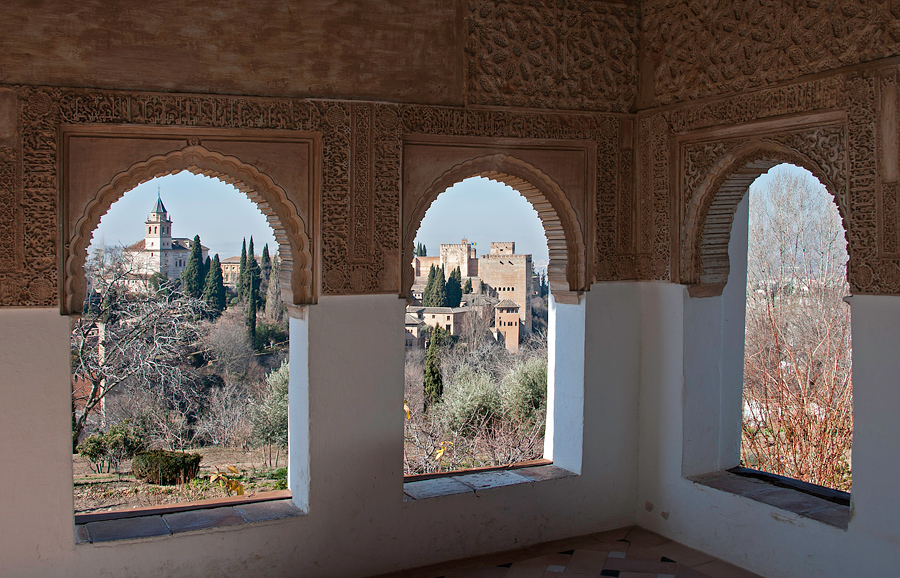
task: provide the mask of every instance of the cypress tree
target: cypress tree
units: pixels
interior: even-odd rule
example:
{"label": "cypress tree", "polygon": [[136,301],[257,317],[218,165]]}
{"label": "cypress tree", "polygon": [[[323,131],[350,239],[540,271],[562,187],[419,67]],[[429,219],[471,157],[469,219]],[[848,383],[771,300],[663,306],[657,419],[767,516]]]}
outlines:
{"label": "cypress tree", "polygon": [[270,281],[267,289],[265,301],[265,314],[268,319],[272,321],[280,321],[283,313],[283,305],[278,287],[278,278],[280,271],[280,262],[277,258],[273,263],[270,275]]}
{"label": "cypress tree", "polygon": [[248,312],[248,324],[251,343],[255,344],[256,338],[256,332],[257,310],[260,305],[259,289],[260,287],[260,267],[256,260],[253,250],[253,240],[251,235],[246,264],[247,274]]}
{"label": "cypress tree", "polygon": [[[202,278],[205,282],[205,280],[210,270],[211,266],[211,260],[209,256],[207,256],[204,263],[202,273]],[[202,247],[201,250],[202,252]]]}
{"label": "cypress tree", "polygon": [[469,294],[473,292],[473,286],[471,280],[471,278],[467,278],[466,282],[463,288],[463,294]]}
{"label": "cypress tree", "polygon": [[427,307],[431,306],[433,300],[435,272],[435,266],[431,265],[428,275],[425,287],[423,291],[422,304]]}
{"label": "cypress tree", "polygon": [[448,302],[446,291],[446,279],[444,267],[442,265],[440,269],[435,268],[436,270],[436,276],[434,284],[433,303],[434,303],[433,307],[446,307]]}
{"label": "cypress tree", "polygon": [[204,290],[202,298],[213,313],[213,317],[217,317],[225,308],[226,304],[226,295],[220,261],[217,253],[210,265],[209,271],[205,281]]}
{"label": "cypress tree", "polygon": [[257,299],[257,291],[251,290],[249,291],[248,306],[248,325],[250,340],[255,348],[256,338],[256,321]]}
{"label": "cypress tree", "polygon": [[199,235],[195,235],[191,247],[191,252],[185,268],[181,276],[183,289],[184,293],[192,297],[198,298],[202,295],[204,279],[202,276],[203,270],[203,266],[200,240]]}
{"label": "cypress tree", "polygon": [[445,287],[446,299],[446,306],[452,308],[459,307],[462,295],[461,276],[461,272],[459,267],[456,267],[451,273]]}
{"label": "cypress tree", "polygon": [[439,354],[439,349],[443,341],[444,331],[439,325],[433,328],[429,345],[426,354],[424,374],[424,405],[426,412],[429,407],[438,403],[441,399],[443,391],[443,387]]}
{"label": "cypress tree", "polygon": [[267,287],[270,276],[272,265],[270,254],[268,248],[268,244],[265,244],[262,253],[260,267],[261,265],[262,280],[266,287]]}
{"label": "cypress tree", "polygon": [[427,256],[427,251],[426,247],[423,242],[423,244],[421,244],[421,248],[419,254],[419,256],[423,257]]}
{"label": "cypress tree", "polygon": [[239,267],[239,274],[237,286],[239,300],[243,301],[247,295],[247,266],[246,268],[247,260],[246,238],[243,238],[242,249]]}

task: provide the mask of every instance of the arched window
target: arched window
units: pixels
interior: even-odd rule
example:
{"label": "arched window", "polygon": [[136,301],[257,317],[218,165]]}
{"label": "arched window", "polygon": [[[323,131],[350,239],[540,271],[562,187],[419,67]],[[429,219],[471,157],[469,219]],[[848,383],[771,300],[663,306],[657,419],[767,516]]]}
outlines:
{"label": "arched window", "polygon": [[749,189],[749,230],[748,234],[741,459],[745,466],[848,492],[851,484],[850,457],[853,426],[850,323],[850,307],[843,299],[849,295],[847,272],[848,253],[842,221],[832,196],[810,172],[792,165],[779,165],[757,179]]}
{"label": "arched window", "polygon": [[[128,509],[163,499],[172,502],[222,497],[236,492],[242,484],[263,492],[283,489],[287,484],[282,466],[287,465],[288,326],[290,321],[277,282],[281,259],[272,229],[255,204],[235,187],[211,178],[183,172],[141,183],[112,205],[94,232],[95,244],[89,248],[84,271],[92,287],[72,336],[73,351],[77,352],[73,367],[73,450],[78,450],[74,470],[76,514],[109,509],[111,505],[99,489],[117,485],[115,508]],[[180,486],[164,499],[141,479],[139,465],[131,467],[131,455],[148,448],[201,453],[200,477],[237,468],[242,481]],[[105,247],[101,239],[129,239],[147,206],[155,202],[158,185],[164,190],[184,191],[167,200],[169,212],[192,237],[178,240],[181,245],[193,248],[194,234],[200,238],[200,259],[146,254],[139,243]],[[241,298],[234,287],[226,286],[219,262],[241,253],[242,238],[252,239],[255,244],[248,254],[250,284]],[[267,469],[271,480],[253,479]],[[123,474],[110,482],[108,471]],[[199,473],[188,469],[189,479]]]}
{"label": "arched window", "polygon": [[[428,210],[416,235],[417,254],[412,265],[417,270],[406,315],[407,340],[419,345],[406,348],[405,397],[409,411],[405,429],[404,470],[409,475],[491,466],[504,466],[543,457],[547,399],[548,291],[542,281],[549,259],[545,234],[539,217],[525,198],[506,185],[478,177],[467,179],[441,193]],[[510,275],[520,275],[523,284],[537,286],[537,292],[518,303],[522,324],[498,317],[507,310],[486,289],[492,285],[505,294],[511,287],[497,285]],[[460,313],[453,324],[435,328],[431,307],[451,307]],[[516,253],[491,246],[497,241],[515,241]],[[426,314],[421,322],[417,316],[420,311]],[[421,300],[412,299],[412,295],[422,295]]]}

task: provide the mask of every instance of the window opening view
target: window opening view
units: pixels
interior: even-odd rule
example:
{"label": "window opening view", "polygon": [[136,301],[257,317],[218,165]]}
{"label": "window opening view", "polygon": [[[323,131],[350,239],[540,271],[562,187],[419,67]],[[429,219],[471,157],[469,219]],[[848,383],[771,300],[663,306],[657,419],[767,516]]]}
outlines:
{"label": "window opening view", "polygon": [[510,465],[543,457],[547,404],[548,266],[548,250],[541,221],[529,202],[511,187],[476,176],[453,186],[440,195],[427,212],[417,235],[412,265],[416,273],[410,301],[406,309],[405,420],[404,473],[411,475]]}
{"label": "window opening view", "polygon": [[140,508],[286,489],[288,390],[288,318],[276,284],[280,263],[273,232],[256,206],[236,188],[215,179],[184,172],[148,181],[126,193],[105,215],[94,234],[85,267],[88,290],[82,314],[71,332],[73,482],[76,514]]}
{"label": "window opening view", "polygon": [[850,309],[844,298],[850,294],[846,273],[848,257],[843,225],[833,198],[810,172],[791,165],[778,165],[750,186],[748,264],[746,301],[742,461],[745,466],[839,490],[851,491],[852,398]]}

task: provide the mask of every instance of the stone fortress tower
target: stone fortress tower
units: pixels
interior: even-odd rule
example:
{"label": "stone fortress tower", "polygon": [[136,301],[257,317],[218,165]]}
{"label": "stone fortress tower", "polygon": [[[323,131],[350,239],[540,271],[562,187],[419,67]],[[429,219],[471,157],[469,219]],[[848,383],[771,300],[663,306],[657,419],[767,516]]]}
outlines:
{"label": "stone fortress tower", "polygon": [[[532,255],[515,254],[515,242],[492,242],[489,254],[478,258],[475,244],[463,238],[459,244],[440,244],[440,256],[414,257],[413,262],[416,277],[413,289],[413,295],[420,298],[431,266],[444,267],[445,278],[458,266],[464,283],[467,278],[471,279],[475,292],[496,300],[495,323],[496,329],[504,334],[510,348],[514,342],[516,350],[519,337],[530,334],[532,330],[531,307],[530,299],[534,286],[532,275]],[[519,319],[515,327],[511,323],[513,319]]]}
{"label": "stone fortress tower", "polygon": [[479,276],[482,282],[486,286],[483,290],[488,293],[494,293],[501,301],[506,300],[512,301],[519,307],[518,312],[521,325],[521,334],[526,335],[531,334],[532,326],[530,298],[533,290],[532,267],[532,255],[515,254],[515,242],[492,242],[489,255],[482,256],[478,261]]}

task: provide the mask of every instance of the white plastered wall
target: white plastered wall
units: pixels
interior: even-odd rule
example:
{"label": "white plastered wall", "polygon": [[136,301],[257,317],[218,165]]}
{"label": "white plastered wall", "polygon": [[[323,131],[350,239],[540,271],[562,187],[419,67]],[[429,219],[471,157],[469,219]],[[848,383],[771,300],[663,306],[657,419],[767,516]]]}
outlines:
{"label": "white plastered wall", "polygon": [[[46,577],[146,576],[156,578],[199,576],[298,576],[348,578],[371,575],[632,524],[637,482],[637,383],[640,356],[640,301],[629,283],[599,286],[584,296],[585,341],[583,450],[581,476],[404,503],[402,489],[404,302],[393,296],[324,297],[306,311],[306,320],[292,319],[292,355],[301,355],[297,345],[308,339],[308,456],[292,454],[290,483],[301,505],[308,498],[308,514],[290,519],[148,539],[74,546],[70,435],[69,320],[50,308],[0,310],[0,435],[0,461],[8,473],[24,479],[0,504],[0,575]],[[303,394],[303,376],[291,375],[292,418],[306,408],[293,402]],[[291,440],[304,438],[292,422]]]}
{"label": "white plastered wall", "polygon": [[743,359],[733,348],[743,348],[742,313],[743,303],[734,295],[745,281],[746,240],[747,198],[737,211],[729,253],[732,265],[728,289],[719,297],[691,298],[682,285],[641,283],[642,315],[639,488],[636,503],[636,520],[639,525],[769,578],[869,576],[896,576],[900,565],[900,507],[896,482],[900,476],[900,429],[896,426],[900,397],[900,297],[851,297],[855,427],[853,461],[853,516],[846,531],[768,505],[694,483],[684,477],[727,468],[738,464],[741,373],[731,365]]}

